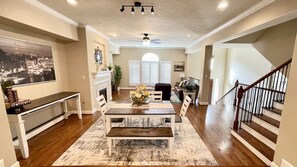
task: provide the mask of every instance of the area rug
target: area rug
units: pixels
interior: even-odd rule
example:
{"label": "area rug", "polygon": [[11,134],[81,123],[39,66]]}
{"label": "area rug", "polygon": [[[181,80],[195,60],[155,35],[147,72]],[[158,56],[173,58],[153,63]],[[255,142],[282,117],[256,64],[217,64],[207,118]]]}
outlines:
{"label": "area rug", "polygon": [[[54,166],[67,166],[98,165],[218,165],[218,164],[201,139],[187,118],[186,120],[185,118],[183,135],[178,126],[176,126],[175,137],[172,156],[169,155],[169,150],[167,141],[161,140],[118,140],[115,147],[112,151],[112,156],[108,157],[108,152],[107,141],[103,134],[104,130],[103,129],[102,120],[101,118],[91,127],[51,165]],[[142,126],[142,120],[133,119],[132,126]],[[161,126],[161,123],[159,119],[152,119],[152,126]]]}
{"label": "area rug", "polygon": [[172,92],[171,90],[171,94],[170,101],[173,103],[181,103],[181,102],[178,97],[173,90]]}

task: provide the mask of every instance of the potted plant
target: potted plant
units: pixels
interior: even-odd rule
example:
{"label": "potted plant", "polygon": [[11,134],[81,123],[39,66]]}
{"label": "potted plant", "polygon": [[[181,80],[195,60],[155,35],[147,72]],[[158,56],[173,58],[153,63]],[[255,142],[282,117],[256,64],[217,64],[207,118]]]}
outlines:
{"label": "potted plant", "polygon": [[113,67],[111,64],[107,67],[109,71],[111,71]]}
{"label": "potted plant", "polygon": [[122,79],[122,74],[121,67],[118,65],[114,65],[114,80],[116,88],[117,91],[118,89],[118,87],[120,83],[121,77]]}

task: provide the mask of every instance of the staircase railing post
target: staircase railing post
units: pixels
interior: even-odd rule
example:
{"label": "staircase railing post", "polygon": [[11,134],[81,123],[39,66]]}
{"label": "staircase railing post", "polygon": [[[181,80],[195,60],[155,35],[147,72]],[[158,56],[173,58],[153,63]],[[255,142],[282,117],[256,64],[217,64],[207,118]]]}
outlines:
{"label": "staircase railing post", "polygon": [[238,79],[237,81],[236,79],[235,86],[235,94],[233,104],[233,106],[236,106],[237,101],[237,97],[236,94],[237,96],[237,91],[239,83]]}
{"label": "staircase railing post", "polygon": [[243,86],[239,86],[241,87],[238,89],[237,101],[236,114],[235,119],[233,124],[233,128],[234,130],[238,130],[239,121],[237,120],[239,119],[240,105],[243,95],[244,91]]}

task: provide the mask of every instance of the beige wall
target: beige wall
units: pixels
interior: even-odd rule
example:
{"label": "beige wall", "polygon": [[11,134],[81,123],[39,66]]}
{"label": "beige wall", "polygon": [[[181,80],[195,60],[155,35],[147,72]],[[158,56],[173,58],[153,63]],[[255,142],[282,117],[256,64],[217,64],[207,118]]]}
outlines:
{"label": "beige wall", "polygon": [[109,45],[108,41],[100,36],[95,32],[91,30],[87,27],[88,28],[78,28],[79,41],[67,45],[67,54],[68,70],[70,90],[75,91],[79,91],[81,94],[82,108],[84,113],[93,113],[96,108],[95,96],[94,83],[95,81],[93,77],[93,73],[96,72],[96,66],[94,58],[94,49],[98,47],[102,50],[103,58],[103,63],[100,67],[100,69],[106,67],[110,61],[108,53],[110,53],[109,49]]}
{"label": "beige wall", "polygon": [[[215,48],[214,46],[213,51],[213,68],[211,72],[211,79],[212,79],[219,85],[214,85],[212,93],[212,99],[214,103],[219,98],[223,96],[224,92],[225,75],[226,65],[227,49],[225,48]],[[216,92],[216,88],[215,88],[216,86],[218,90],[217,91],[219,92]],[[214,104],[213,102],[212,104]]]}
{"label": "beige wall", "polygon": [[280,65],[288,60],[292,57],[294,47],[295,35],[297,31],[297,19],[294,19],[294,20],[275,26],[266,30],[264,34],[252,45],[276,67]]}
{"label": "beige wall", "polygon": [[120,50],[120,54],[118,55],[114,55],[113,57],[113,61],[115,65],[120,65],[123,73],[120,85],[120,87],[128,87],[129,85],[129,68],[128,61],[131,60],[141,60],[144,54],[149,53],[153,53],[157,55],[159,57],[160,61],[172,61],[172,67],[171,71],[172,71],[171,79],[171,83],[172,87],[174,86],[176,82],[181,80],[180,79],[179,74],[183,72],[174,72],[173,69],[174,61],[186,61],[185,49],[156,49],[136,48],[121,48]]}
{"label": "beige wall", "polygon": [[276,149],[273,162],[279,166],[280,166],[282,158],[283,159],[284,159],[290,163],[295,166],[297,166],[297,146],[296,148],[297,140],[297,133],[296,122],[297,114],[296,110],[297,106],[296,100],[297,94],[297,77],[296,79],[297,73],[297,37],[296,35],[295,41],[293,57],[288,84],[288,87],[286,97],[282,114],[282,120],[280,126],[279,132],[279,136],[277,142]]}
{"label": "beige wall", "polygon": [[225,92],[229,91],[234,85],[234,84],[237,79],[240,83],[249,84],[250,84],[254,82],[265,75],[266,74],[271,71],[272,67],[272,64],[265,58],[255,49],[252,47],[248,48],[230,48],[228,49],[227,58],[227,62],[228,66],[226,67],[225,88]]}
{"label": "beige wall", "polygon": [[196,51],[198,52],[191,53],[187,55],[187,74],[188,78],[189,76],[199,79],[203,78],[202,77],[203,58],[203,55],[201,55],[201,51]]}
{"label": "beige wall", "polygon": [[91,108],[89,80],[90,75],[89,74],[88,65],[86,37],[86,33],[85,28],[78,28],[78,32],[79,40],[80,41],[69,44],[66,45],[67,49],[67,53],[68,73],[70,89],[72,91],[77,91],[81,93],[81,97],[82,107],[83,110],[91,110]]}
{"label": "beige wall", "polygon": [[5,162],[5,166],[9,167],[10,166],[16,163],[17,161],[14,149],[13,147],[11,134],[9,130],[9,125],[8,121],[5,107],[4,102],[3,95],[1,91],[0,93],[0,135],[1,133],[0,142],[0,159],[4,159]]}
{"label": "beige wall", "polygon": [[0,11],[0,23],[2,22],[9,23],[9,20],[11,20],[15,23],[10,23],[21,28],[27,29],[33,31],[40,33],[45,33],[49,36],[54,36],[61,39],[66,40],[77,40],[77,34],[76,27],[38,8],[28,3],[23,0],[1,0]]}
{"label": "beige wall", "polygon": [[89,81],[90,95],[88,100],[91,102],[91,109],[94,110],[96,109],[96,103],[95,98],[96,94],[94,85],[97,80],[94,80],[92,72],[96,72],[96,67],[94,57],[94,49],[98,47],[99,47],[100,50],[102,50],[103,59],[103,63],[100,67],[105,68],[109,65],[110,59],[108,58],[112,57],[108,54],[110,54],[109,48],[110,49],[108,41],[104,38],[100,36],[95,32],[86,28],[86,33],[87,53],[87,57],[88,65],[89,77],[90,83]]}

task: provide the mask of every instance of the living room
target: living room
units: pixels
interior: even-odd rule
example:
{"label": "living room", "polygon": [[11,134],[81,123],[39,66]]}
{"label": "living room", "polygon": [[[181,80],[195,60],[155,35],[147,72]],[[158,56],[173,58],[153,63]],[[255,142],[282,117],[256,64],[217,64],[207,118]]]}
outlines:
{"label": "living room", "polygon": [[[232,70],[240,69],[237,64],[232,64],[233,60],[244,60],[240,57],[234,58],[241,50],[247,49],[240,46],[236,49],[226,46],[226,43],[245,43],[254,44],[258,38],[258,51],[262,49],[262,55],[282,54],[276,58],[265,63],[258,57],[252,59],[260,62],[255,68],[250,66],[256,62],[251,61],[246,66],[255,69],[256,74],[247,78],[251,80],[241,82],[253,82],[254,78],[259,78],[269,72],[271,66],[276,67],[296,55],[296,31],[291,31],[290,27],[295,24],[297,5],[293,0],[260,1],[246,2],[249,6],[230,1],[233,15],[225,16],[226,21],[213,23],[213,27],[203,32],[199,32],[199,24],[191,24],[194,18],[184,21],[187,16],[183,15],[174,21],[193,27],[193,34],[189,31],[182,34],[169,32],[172,36],[158,36],[158,31],[163,30],[153,27],[156,18],[160,18],[164,25],[170,24],[173,19],[170,13],[165,13],[163,17],[158,14],[166,4],[154,1],[151,5],[155,5],[154,10],[154,15],[149,15],[149,21],[143,23],[142,28],[130,27],[132,35],[126,33],[130,29],[125,29],[120,24],[104,22],[102,18],[112,19],[112,15],[105,10],[99,20],[93,21],[94,26],[88,25],[78,18],[60,15],[64,8],[78,10],[75,12],[87,14],[79,3],[88,4],[78,1],[78,6],[69,5],[66,1],[61,2],[44,0],[37,1],[33,0],[4,0],[0,8],[1,14],[0,25],[1,47],[4,41],[23,42],[45,46],[50,46],[54,68],[55,79],[51,81],[44,81],[40,83],[14,86],[12,90],[17,90],[20,99],[37,99],[65,91],[80,92],[80,101],[72,101],[68,103],[69,119],[61,120],[55,125],[28,140],[31,164],[23,158],[19,150],[13,148],[12,138],[16,137],[17,130],[12,130],[12,135],[5,108],[4,99],[1,98],[1,126],[1,144],[0,159],[4,160],[5,166],[20,166],[19,161],[25,166],[37,166],[43,164],[50,166],[59,156],[48,157],[49,161],[38,159],[38,154],[44,154],[41,152],[34,154],[35,150],[42,149],[33,143],[41,144],[42,135],[48,134],[45,138],[51,138],[50,135],[55,135],[61,137],[60,133],[53,131],[59,126],[67,125],[72,130],[83,128],[78,132],[69,135],[66,130],[59,129],[69,136],[70,142],[59,148],[54,147],[46,155],[55,154],[62,155],[95,121],[101,117],[97,109],[97,102],[95,97],[99,96],[99,90],[106,88],[106,101],[117,100],[123,100],[130,97],[128,88],[143,83],[150,87],[157,83],[170,80],[171,88],[183,79],[191,77],[199,80],[199,102],[195,105],[190,105],[190,111],[187,116],[193,117],[193,121],[197,123],[194,127],[206,145],[216,162],[211,165],[253,165],[265,165],[235,139],[226,143],[245,149],[245,155],[234,161],[229,160],[233,154],[220,154],[217,148],[211,146],[221,143],[206,142],[209,138],[203,135],[202,127],[209,128],[207,120],[211,119],[200,113],[211,115],[207,107],[209,103],[209,90],[211,79],[216,78],[217,89],[213,88],[213,98],[214,102],[228,91],[233,86],[232,83],[248,70],[241,71],[237,76],[231,75]],[[284,129],[291,129],[296,113],[289,110],[294,110],[295,89],[295,79],[291,76],[285,106],[286,113],[281,119],[288,123],[282,125],[273,162],[276,166],[281,166],[282,158],[296,166],[296,160],[293,158],[297,149],[287,146],[296,144],[296,136],[291,136],[296,131]],[[129,61],[141,61],[146,53],[153,53],[159,58],[159,62],[170,63],[170,76],[160,70],[156,82],[151,77],[147,82],[143,82],[141,65],[139,69],[139,81],[131,85],[129,71]],[[125,7],[124,12],[119,11],[123,5],[135,3],[133,2],[127,3],[102,1],[102,4],[92,5],[101,8],[106,8],[120,16],[124,16],[121,21],[128,25],[141,22],[141,13],[137,12],[132,16],[130,11],[131,7]],[[120,91],[112,94],[112,85],[108,85],[112,79],[112,74],[107,67],[112,66],[114,71],[114,65],[120,65],[122,72],[122,77],[119,85]],[[189,12],[198,11],[197,2],[182,3],[177,1],[173,5],[185,5]],[[63,108],[61,104],[48,109],[53,117],[63,113]],[[141,33],[147,33],[152,42],[151,46],[143,46],[142,41],[145,35]],[[97,48],[101,53],[101,65],[94,59],[94,54]],[[81,106],[82,122],[76,117],[78,102]],[[31,120],[32,125],[25,125],[34,127],[40,118],[37,116]],[[222,132],[223,139],[230,138],[230,130]],[[294,60],[291,66],[290,75],[296,74]],[[280,35],[276,37],[276,42],[270,38],[269,32]],[[21,45],[15,47],[14,53],[22,52]],[[227,22],[238,15],[242,17],[233,22]],[[214,68],[210,71],[210,64],[212,57],[214,61]],[[205,125],[196,122],[204,117]],[[180,10],[175,6],[170,6],[166,11],[173,9]],[[219,1],[215,1],[211,3],[215,9]],[[123,29],[118,32],[114,32],[116,26]],[[179,111],[181,103],[173,106]],[[249,14],[239,15],[252,8]],[[238,149],[226,146],[231,152]],[[252,7],[256,4],[262,4],[261,8]],[[157,44],[159,40],[153,40],[159,38],[163,44]],[[265,45],[268,41],[276,45]],[[188,8],[192,5],[196,4],[196,8]],[[221,53],[227,58],[222,60]],[[224,149],[223,143],[218,149]],[[286,24],[282,30],[281,23]],[[270,27],[279,26],[274,30]],[[182,27],[174,27],[178,29],[185,29]],[[181,70],[175,67],[183,66]],[[252,159],[245,162],[242,159]],[[270,29],[264,33],[260,31]],[[72,127],[70,121],[75,122]],[[151,11],[151,7],[145,10]],[[228,128],[230,124],[224,124]],[[214,132],[208,132],[215,136]],[[217,140],[224,143],[222,139]],[[266,66],[260,69],[261,65]],[[224,72],[224,77],[220,74]],[[153,72],[152,68],[148,71]],[[270,46],[278,46],[274,48]],[[266,68],[262,71],[258,70]]]}

